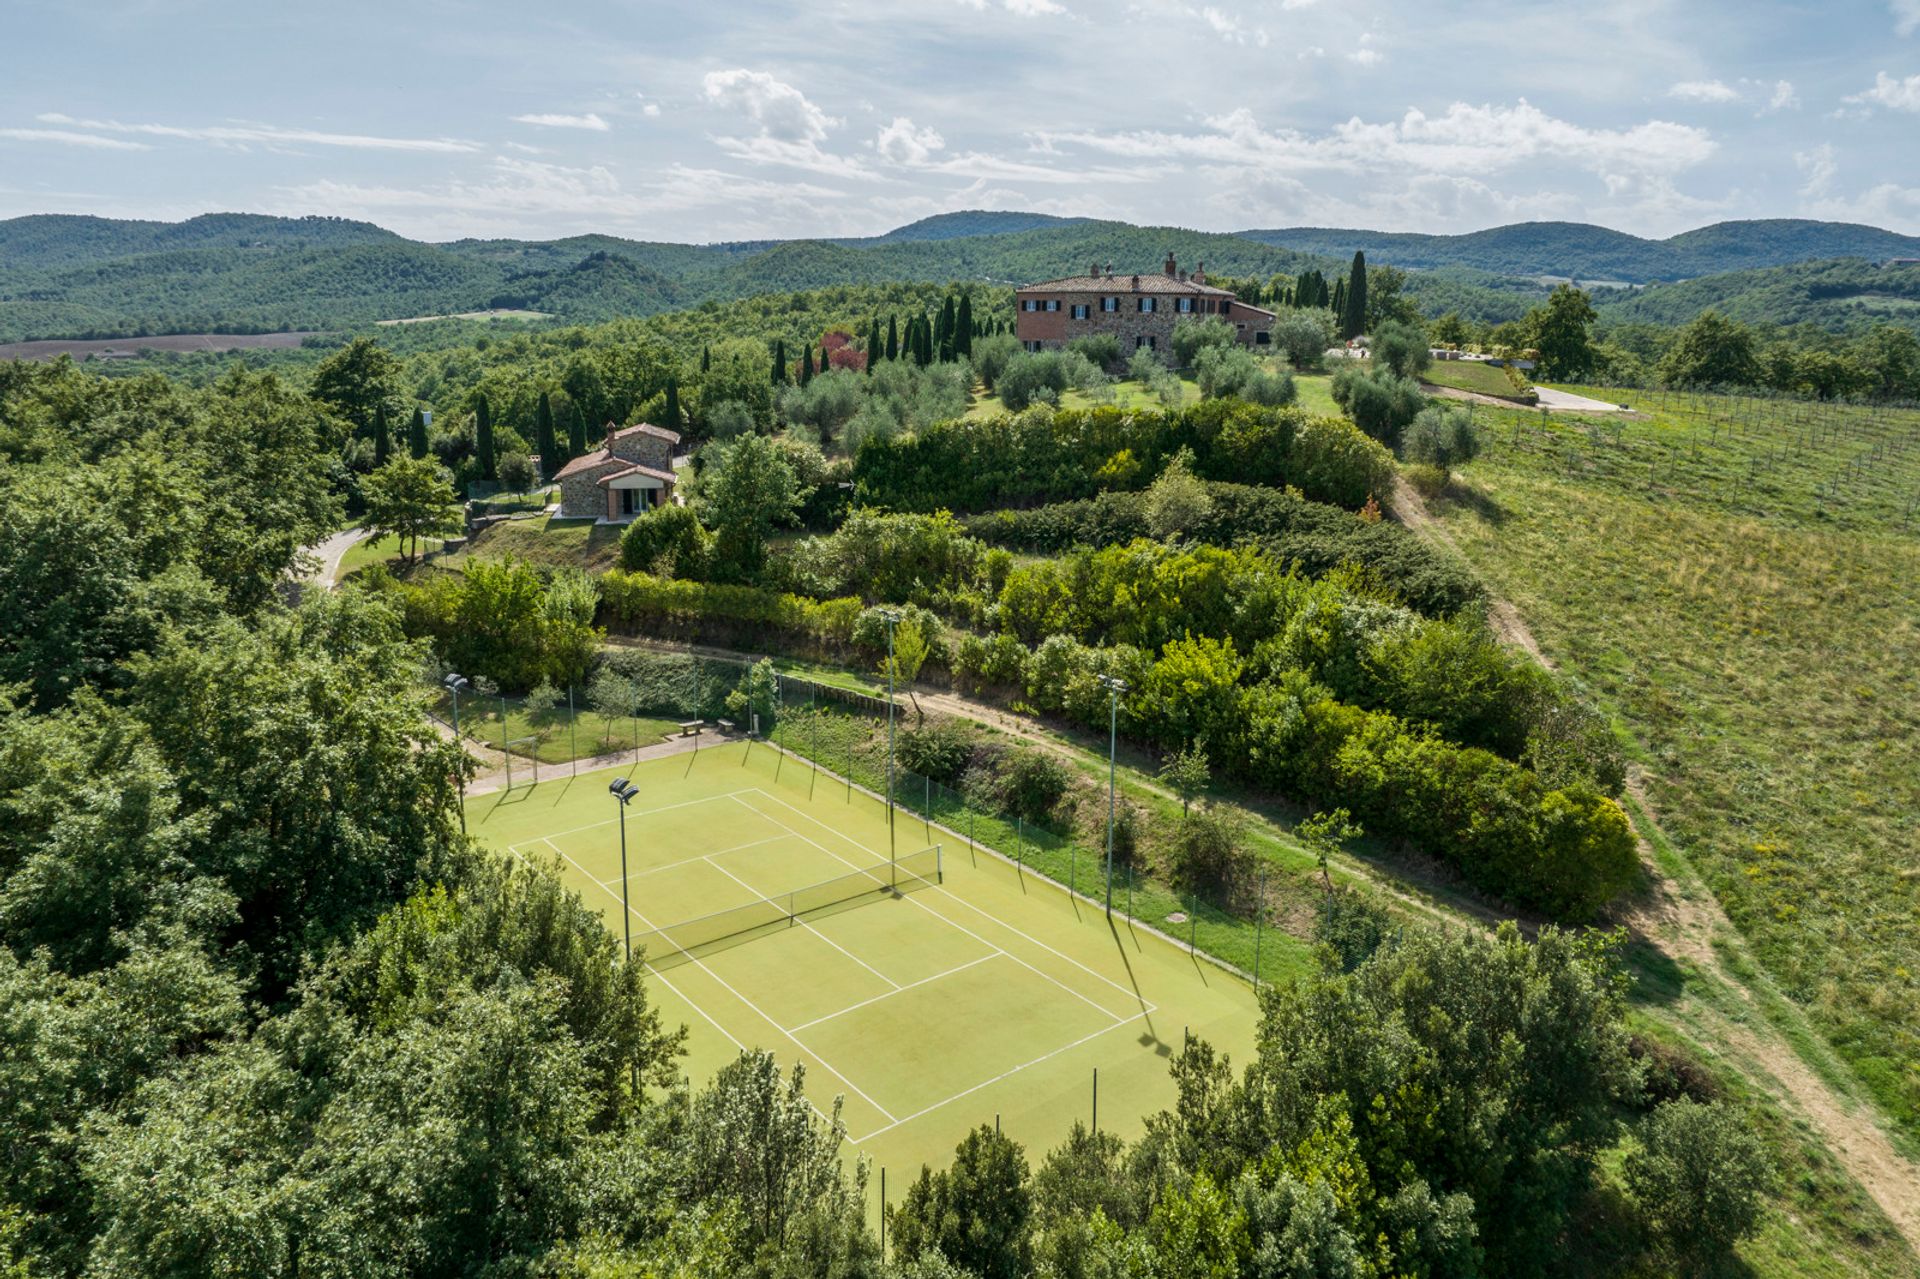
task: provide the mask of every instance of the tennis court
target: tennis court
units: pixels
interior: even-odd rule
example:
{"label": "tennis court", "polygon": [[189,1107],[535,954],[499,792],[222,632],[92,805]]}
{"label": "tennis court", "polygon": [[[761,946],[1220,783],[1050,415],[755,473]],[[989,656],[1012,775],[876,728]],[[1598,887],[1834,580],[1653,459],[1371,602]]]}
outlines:
{"label": "tennis court", "polygon": [[1247,983],[983,850],[902,812],[890,844],[883,802],[763,743],[735,741],[618,770],[585,773],[469,800],[467,821],[478,839],[518,855],[559,861],[565,879],[622,932],[621,814],[607,785],[625,775],[639,790],[627,809],[625,887],[634,946],[649,956],[649,990],[667,1020],[689,1026],[687,1073],[698,1085],[743,1048],[768,1048],[786,1065],[804,1062],[811,1099],[824,1113],[841,1094],[849,1141],[880,1166],[907,1177],[924,1162],[943,1167],[966,1130],[995,1120],[1037,1155],[1061,1140],[1075,1119],[1092,1120],[1096,1069],[1100,1126],[1130,1137],[1173,1096],[1165,1065],[1189,1030],[1244,1062],[1250,1053],[1258,1011]]}

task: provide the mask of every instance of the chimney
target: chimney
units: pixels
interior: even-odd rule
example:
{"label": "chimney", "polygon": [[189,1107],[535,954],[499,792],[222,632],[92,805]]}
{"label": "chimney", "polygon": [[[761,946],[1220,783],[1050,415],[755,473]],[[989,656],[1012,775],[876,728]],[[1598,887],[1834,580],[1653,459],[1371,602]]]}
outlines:
{"label": "chimney", "polygon": [[608,452],[612,453],[618,428],[615,422],[609,418],[605,425],[605,446]]}
{"label": "chimney", "polygon": [[1110,277],[1113,273],[1113,269],[1110,260],[1105,267],[1105,274]]}
{"label": "chimney", "polygon": [[1136,274],[1131,279],[1131,286],[1133,291],[1138,292],[1140,285],[1140,276]]}
{"label": "chimney", "polygon": [[1174,254],[1170,251],[1167,255],[1164,266],[1164,273],[1171,278],[1177,275],[1177,266]]}
{"label": "chimney", "polygon": [[1100,277],[1100,265],[1096,262],[1090,266],[1089,275],[1094,278]]}
{"label": "chimney", "polygon": [[1198,263],[1191,277],[1193,282],[1197,284],[1205,284],[1204,261]]}

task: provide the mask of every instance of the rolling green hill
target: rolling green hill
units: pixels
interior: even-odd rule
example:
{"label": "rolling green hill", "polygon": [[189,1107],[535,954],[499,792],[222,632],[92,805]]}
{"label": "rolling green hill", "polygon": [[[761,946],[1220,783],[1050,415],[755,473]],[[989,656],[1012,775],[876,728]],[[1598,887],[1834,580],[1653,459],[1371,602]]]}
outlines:
{"label": "rolling green hill", "polygon": [[1842,259],[1738,271],[1636,290],[1596,294],[1595,306],[1608,321],[1641,321],[1668,324],[1683,324],[1709,308],[1742,322],[1786,325],[1808,323],[1835,330],[1858,328],[1877,323],[1920,324],[1920,266],[1887,267],[1858,259]]}
{"label": "rolling green hill", "polygon": [[868,239],[673,244],[591,234],[549,241],[472,238],[438,245],[410,240],[370,224],[335,218],[210,214],[175,224],[47,214],[0,222],[0,340],[346,328],[371,322],[500,307],[542,311],[566,323],[645,315],[766,294],[849,286],[968,281],[1001,285],[1081,273],[1095,261],[1122,270],[1156,270],[1167,254],[1218,274],[1261,277],[1316,267],[1334,275],[1357,246],[1375,261],[1412,269],[1406,290],[1430,316],[1453,310],[1482,323],[1516,319],[1544,295],[1543,274],[1596,279],[1704,278],[1595,299],[1616,319],[1682,321],[1709,304],[1749,320],[1846,328],[1885,318],[1920,324],[1911,283],[1863,262],[1799,262],[1800,258],[1920,256],[1920,241],[1868,227],[1797,221],[1726,223],[1655,242],[1584,224],[1539,222],[1450,237],[1316,229],[1223,234],[1034,214],[975,211],[934,216]]}
{"label": "rolling green hill", "polygon": [[1515,224],[1461,235],[1428,235],[1317,228],[1244,231],[1246,237],[1305,253],[1342,256],[1364,249],[1369,257],[1417,269],[1467,267],[1509,276],[1550,276],[1646,283],[1823,259],[1858,257],[1873,260],[1920,255],[1920,239],[1868,226],[1792,219],[1723,222],[1661,240],[1649,240],[1590,224],[1557,222]]}

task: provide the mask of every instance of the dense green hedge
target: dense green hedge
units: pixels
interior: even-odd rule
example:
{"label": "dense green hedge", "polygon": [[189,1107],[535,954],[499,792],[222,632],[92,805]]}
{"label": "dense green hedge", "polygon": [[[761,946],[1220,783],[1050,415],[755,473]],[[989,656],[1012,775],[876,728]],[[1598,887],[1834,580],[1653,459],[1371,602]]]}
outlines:
{"label": "dense green hedge", "polygon": [[1101,491],[1140,487],[1151,481],[1182,447],[1192,450],[1198,475],[1264,485],[1293,484],[1313,499],[1357,509],[1371,496],[1387,492],[1392,480],[1392,456],[1348,423],[1289,408],[1266,408],[1232,400],[1212,400],[1169,413],[1127,411],[1111,407],[1057,411],[1042,409],[975,420],[959,420],[863,444],[855,464],[855,500],[896,510],[969,512],[1091,497]]}
{"label": "dense green hedge", "polygon": [[1325,807],[1345,806],[1375,835],[1404,840],[1450,864],[1478,888],[1565,919],[1589,919],[1628,886],[1638,870],[1632,835],[1623,811],[1589,778],[1609,762],[1561,768],[1555,785],[1536,771],[1485,749],[1448,742],[1431,726],[1343,702],[1313,671],[1297,665],[1267,669],[1241,655],[1230,640],[1184,639],[1167,645],[1158,659],[1134,646],[1091,647],[1057,634],[1030,652],[1010,636],[964,638],[955,648],[951,666],[959,681],[1016,687],[1034,707],[1105,730],[1110,709],[1099,676],[1118,675],[1133,689],[1121,707],[1121,731],[1168,751],[1203,741],[1220,771],[1243,783]]}
{"label": "dense green hedge", "polygon": [[[1185,533],[1195,540],[1225,546],[1250,543],[1316,577],[1349,562],[1365,566],[1386,587],[1410,607],[1427,616],[1451,616],[1483,605],[1484,589],[1465,566],[1426,543],[1401,525],[1383,520],[1370,522],[1326,503],[1311,501],[1298,491],[1231,483],[1207,484],[1212,509]],[[1020,510],[997,510],[963,520],[967,533],[984,541],[1028,552],[1057,553],[1076,546],[1105,547],[1152,536],[1145,492],[1108,492],[1092,498]]]}
{"label": "dense green hedge", "polygon": [[656,577],[645,573],[612,570],[600,579],[602,617],[612,628],[680,636],[710,635],[715,627],[750,628],[762,634],[771,631],[790,639],[836,649],[848,644],[863,607],[859,600],[850,598],[819,600],[747,586],[716,584]]}

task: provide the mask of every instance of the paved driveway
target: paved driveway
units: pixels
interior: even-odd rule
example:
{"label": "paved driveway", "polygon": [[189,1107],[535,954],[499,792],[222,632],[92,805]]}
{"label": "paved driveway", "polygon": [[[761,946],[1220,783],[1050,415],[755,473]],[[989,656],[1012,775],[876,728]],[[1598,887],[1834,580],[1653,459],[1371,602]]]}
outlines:
{"label": "paved driveway", "polygon": [[1625,406],[1616,403],[1543,387],[1536,387],[1539,408],[1568,411],[1603,412],[1623,411]]}

